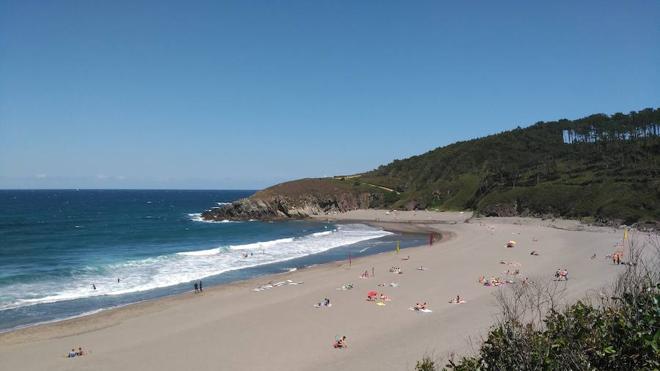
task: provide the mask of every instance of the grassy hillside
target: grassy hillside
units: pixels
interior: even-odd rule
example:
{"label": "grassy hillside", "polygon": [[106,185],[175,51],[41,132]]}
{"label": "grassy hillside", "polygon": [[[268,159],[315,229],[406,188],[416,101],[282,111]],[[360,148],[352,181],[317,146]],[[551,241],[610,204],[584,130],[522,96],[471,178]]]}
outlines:
{"label": "grassy hillside", "polygon": [[416,204],[421,208],[435,208],[444,210],[473,209],[487,215],[547,215],[588,218],[603,221],[620,221],[626,223],[660,220],[660,139],[656,124],[660,125],[660,109],[647,109],[642,111],[610,116],[599,114],[572,121],[540,122],[524,129],[520,128],[482,138],[451,144],[411,158],[396,161],[348,181],[382,186],[397,190],[386,198],[386,207],[402,207]]}

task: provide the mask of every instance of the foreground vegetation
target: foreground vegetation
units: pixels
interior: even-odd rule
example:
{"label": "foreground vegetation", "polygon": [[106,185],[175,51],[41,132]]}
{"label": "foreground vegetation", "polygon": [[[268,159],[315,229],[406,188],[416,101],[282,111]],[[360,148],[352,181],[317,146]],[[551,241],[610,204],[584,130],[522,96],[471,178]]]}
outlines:
{"label": "foreground vegetation", "polygon": [[[633,247],[629,264],[608,294],[602,293],[594,302],[583,300],[563,309],[558,308],[563,288],[555,282],[534,281],[530,285],[517,287],[508,292],[501,290],[497,297],[500,308],[500,320],[490,331],[475,355],[448,361],[444,370],[466,371],[474,370],[660,370],[660,262],[660,244],[657,239],[645,247],[655,251],[646,251]],[[417,363],[416,371],[432,371],[437,369],[436,361],[428,357]]]}

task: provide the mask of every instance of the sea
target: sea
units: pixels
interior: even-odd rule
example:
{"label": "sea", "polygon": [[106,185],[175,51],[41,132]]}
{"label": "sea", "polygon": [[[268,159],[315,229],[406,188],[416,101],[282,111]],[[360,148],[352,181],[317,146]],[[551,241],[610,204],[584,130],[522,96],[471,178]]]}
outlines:
{"label": "sea", "polygon": [[0,332],[84,315],[133,303],[191,291],[195,281],[202,279],[205,287],[272,274],[290,271],[314,265],[393,250],[399,241],[401,249],[424,244],[427,237],[413,234],[397,234],[360,223],[341,223],[303,220],[270,222],[252,221],[237,222],[229,221],[208,222],[199,218],[202,211],[252,195],[252,190],[0,190]]}

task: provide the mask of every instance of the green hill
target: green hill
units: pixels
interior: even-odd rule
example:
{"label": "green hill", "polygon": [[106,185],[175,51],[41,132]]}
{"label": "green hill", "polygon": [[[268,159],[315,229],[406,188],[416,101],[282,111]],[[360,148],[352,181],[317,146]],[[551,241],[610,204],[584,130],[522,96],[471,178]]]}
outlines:
{"label": "green hill", "polygon": [[481,138],[456,143],[402,160],[396,160],[375,170],[361,174],[318,179],[304,179],[283,183],[266,189],[245,200],[207,211],[203,216],[208,219],[260,219],[303,218],[310,215],[345,211],[357,208],[380,208],[458,210],[470,209],[487,216],[550,216],[586,219],[590,221],[617,224],[648,223],[657,225],[660,218],[660,109],[646,109],[639,112],[611,115],[598,114],[576,120],[562,120],[551,122],[539,122],[527,128],[520,128]]}
{"label": "green hill", "polygon": [[639,112],[609,115],[598,114],[576,120],[562,120],[551,122],[540,122],[524,129],[520,128],[481,138],[452,144],[403,160],[398,160],[351,180],[389,187],[398,190],[400,194],[388,197],[392,208],[415,204],[420,208],[435,208],[443,210],[472,209],[486,215],[548,215],[569,217],[592,218],[597,221],[620,221],[626,223],[660,220],[660,109],[646,109]]}

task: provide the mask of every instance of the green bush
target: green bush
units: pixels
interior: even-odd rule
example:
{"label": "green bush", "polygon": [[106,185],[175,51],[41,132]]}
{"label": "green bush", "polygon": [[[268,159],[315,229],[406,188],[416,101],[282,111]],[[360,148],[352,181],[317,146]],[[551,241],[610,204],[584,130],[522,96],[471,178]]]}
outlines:
{"label": "green bush", "polygon": [[426,356],[420,361],[417,361],[415,368],[415,371],[434,371],[436,370],[435,363],[430,357]]}

